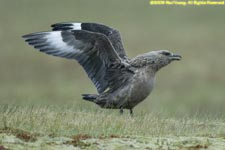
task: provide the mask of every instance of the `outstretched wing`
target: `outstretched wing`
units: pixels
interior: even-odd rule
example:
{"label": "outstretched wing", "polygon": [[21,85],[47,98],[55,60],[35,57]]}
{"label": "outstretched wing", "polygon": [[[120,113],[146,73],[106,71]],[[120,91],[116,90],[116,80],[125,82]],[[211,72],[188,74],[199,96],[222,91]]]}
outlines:
{"label": "outstretched wing", "polygon": [[99,93],[103,93],[109,84],[105,78],[107,70],[112,64],[119,63],[122,61],[118,55],[111,44],[111,43],[105,35],[88,31],[80,30],[68,30],[66,31],[58,31],[46,32],[34,33],[23,36],[27,42],[35,48],[40,50],[40,51],[50,55],[72,59],[76,59],[83,67],[92,81],[95,85]]}
{"label": "outstretched wing", "polygon": [[126,59],[127,56],[123,47],[122,41],[121,38],[119,31],[116,30],[112,28],[101,24],[93,23],[57,23],[52,25],[54,31],[65,30],[83,30],[100,33],[105,35],[111,42],[114,48],[118,54],[122,59]]}

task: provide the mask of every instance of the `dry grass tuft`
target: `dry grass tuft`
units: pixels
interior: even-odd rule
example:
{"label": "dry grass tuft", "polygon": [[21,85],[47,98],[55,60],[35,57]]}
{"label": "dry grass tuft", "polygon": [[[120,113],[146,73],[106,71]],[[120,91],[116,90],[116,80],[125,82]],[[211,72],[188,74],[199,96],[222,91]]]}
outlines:
{"label": "dry grass tuft", "polygon": [[219,137],[225,134],[225,124],[223,118],[211,118],[207,117],[201,119],[193,117],[183,117],[179,118],[168,117],[164,114],[151,113],[147,114],[137,114],[133,118],[129,116],[129,114],[120,115],[117,113],[112,113],[106,110],[95,111],[93,110],[89,110],[90,112],[83,110],[78,110],[74,111],[73,107],[69,107],[65,109],[58,109],[54,107],[18,107],[10,106],[3,111],[0,107],[0,120],[4,120],[0,124],[0,128],[12,133],[25,140],[35,140],[36,133],[52,136],[67,136],[72,137],[75,135],[76,139],[87,138],[90,136],[95,137],[110,138],[121,136],[119,137],[134,135],[158,137],[170,135],[181,136],[196,136]]}

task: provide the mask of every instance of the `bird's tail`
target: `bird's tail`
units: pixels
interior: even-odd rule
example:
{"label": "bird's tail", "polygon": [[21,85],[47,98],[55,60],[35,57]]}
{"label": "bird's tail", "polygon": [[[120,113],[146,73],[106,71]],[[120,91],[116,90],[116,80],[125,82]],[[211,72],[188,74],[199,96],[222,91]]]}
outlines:
{"label": "bird's tail", "polygon": [[96,101],[96,98],[99,96],[95,94],[82,94],[84,100],[91,101],[92,103],[95,99]]}

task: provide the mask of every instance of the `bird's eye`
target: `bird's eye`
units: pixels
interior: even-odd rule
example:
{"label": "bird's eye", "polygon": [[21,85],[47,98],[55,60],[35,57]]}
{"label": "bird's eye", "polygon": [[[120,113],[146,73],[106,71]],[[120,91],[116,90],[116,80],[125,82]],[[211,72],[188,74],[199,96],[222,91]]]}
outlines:
{"label": "bird's eye", "polygon": [[169,52],[164,51],[164,52],[161,53],[166,56],[170,56],[172,54]]}

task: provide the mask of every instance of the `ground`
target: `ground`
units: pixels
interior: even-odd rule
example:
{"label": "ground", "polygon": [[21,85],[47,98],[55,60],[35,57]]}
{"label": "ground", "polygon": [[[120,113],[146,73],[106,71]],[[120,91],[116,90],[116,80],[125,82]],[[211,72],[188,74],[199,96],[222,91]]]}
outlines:
{"label": "ground", "polygon": [[162,114],[146,114],[141,116],[137,115],[131,118],[128,113],[121,116],[118,112],[112,113],[106,110],[98,111],[91,113],[81,111],[79,112],[73,112],[73,108],[69,107],[59,110],[54,107],[40,107],[42,108],[30,107],[4,106],[6,107],[1,107],[1,118],[2,122],[0,122],[1,127],[0,132],[0,150],[41,149],[51,150],[63,149],[67,150],[84,149],[116,150],[131,149],[160,149],[164,150],[173,149],[189,149],[198,150],[203,149],[216,150],[225,149],[225,124],[222,120],[214,118],[202,119],[197,119],[193,117],[177,118],[169,118]]}
{"label": "ground", "polygon": [[221,150],[225,149],[225,138],[218,138],[196,137],[175,137],[175,136],[159,138],[147,137],[120,137],[116,136],[106,137],[94,137],[94,138],[84,135],[72,137],[54,137],[44,136],[36,137],[35,140],[27,141],[27,138],[15,136],[15,135],[6,134],[1,133],[0,136],[1,144],[0,149],[5,150],[9,149],[22,150],[26,149],[33,150],[45,149],[48,150],[77,150],[81,149],[94,150],[125,150],[123,149],[136,150],[140,149],[153,150],[157,149],[164,150],[174,149],[185,150],[191,150],[189,149],[196,150],[204,149],[215,150]]}

